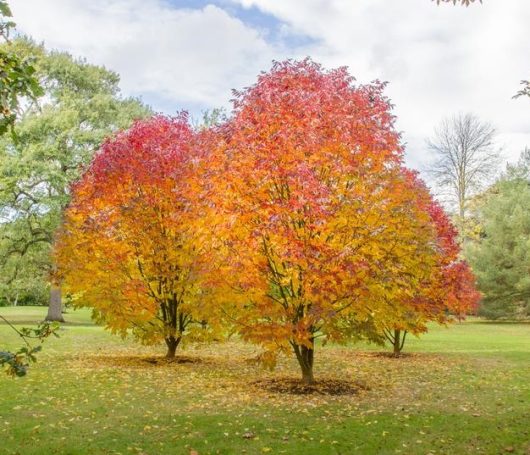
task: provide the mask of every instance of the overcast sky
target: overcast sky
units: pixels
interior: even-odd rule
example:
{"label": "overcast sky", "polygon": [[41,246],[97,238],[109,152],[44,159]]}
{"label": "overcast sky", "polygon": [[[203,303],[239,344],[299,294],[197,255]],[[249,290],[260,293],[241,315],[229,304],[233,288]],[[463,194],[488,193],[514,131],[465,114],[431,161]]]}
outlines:
{"label": "overcast sky", "polygon": [[135,0],[9,0],[19,29],[52,48],[64,50],[116,71],[120,74],[123,94],[138,96],[158,111],[171,114],[184,108],[197,117],[203,109],[230,105],[231,91],[253,83],[258,73],[269,68],[272,60],[310,56],[327,67],[347,66],[361,84],[377,79],[389,82],[387,93],[395,105],[398,127],[407,146],[407,163],[419,170],[430,161],[424,142],[442,118],[458,112],[472,112],[497,127],[499,146],[503,146],[506,159],[514,160],[525,145],[530,146],[530,98],[512,100],[521,79],[530,79],[530,0],[487,0],[467,8],[448,5],[438,6],[429,0]]}

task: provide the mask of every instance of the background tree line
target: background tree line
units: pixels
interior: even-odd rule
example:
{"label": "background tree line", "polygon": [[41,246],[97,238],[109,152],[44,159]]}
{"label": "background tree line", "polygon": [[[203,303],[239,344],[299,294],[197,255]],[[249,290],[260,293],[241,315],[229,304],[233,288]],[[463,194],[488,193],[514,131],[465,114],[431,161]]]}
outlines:
{"label": "background tree line", "polygon": [[459,230],[460,242],[463,248],[462,254],[470,263],[478,279],[478,286],[483,295],[478,314],[488,318],[526,318],[530,316],[529,299],[530,242],[528,188],[530,184],[530,150],[524,149],[518,163],[508,165],[504,172],[501,167],[502,157],[500,151],[495,145],[495,128],[472,114],[459,114],[443,121],[435,131],[435,135],[427,143],[436,158],[429,171],[439,190],[439,194],[453,210],[453,218]]}

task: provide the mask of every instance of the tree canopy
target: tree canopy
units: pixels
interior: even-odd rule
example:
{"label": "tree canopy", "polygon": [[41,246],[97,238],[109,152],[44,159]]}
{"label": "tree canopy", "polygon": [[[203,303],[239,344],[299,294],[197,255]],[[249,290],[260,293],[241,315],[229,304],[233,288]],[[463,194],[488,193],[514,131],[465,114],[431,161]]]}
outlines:
{"label": "tree canopy", "polygon": [[207,131],[194,133],[185,114],[173,119],[160,117],[136,123],[128,130],[105,143],[80,181],[73,187],[74,199],[66,211],[64,223],[57,247],[57,252],[66,290],[79,294],[79,305],[93,308],[97,320],[105,323],[109,329],[124,336],[131,330],[134,336],[143,343],[154,343],[164,339],[168,348],[167,357],[174,357],[177,346],[185,339],[212,336],[215,320],[205,323],[215,313],[205,305],[204,290],[200,284],[202,242],[196,227],[197,189],[196,176],[209,135]]}

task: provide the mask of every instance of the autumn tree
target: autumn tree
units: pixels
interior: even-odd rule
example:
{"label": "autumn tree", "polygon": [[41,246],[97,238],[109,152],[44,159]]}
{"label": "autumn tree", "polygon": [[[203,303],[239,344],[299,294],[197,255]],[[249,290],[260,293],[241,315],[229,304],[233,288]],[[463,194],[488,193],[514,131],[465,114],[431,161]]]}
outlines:
{"label": "autumn tree", "polygon": [[269,73],[261,75],[255,85],[236,94],[234,116],[223,129],[223,137],[211,160],[209,197],[216,212],[207,222],[213,226],[219,254],[215,276],[218,302],[222,305],[227,318],[235,324],[243,338],[263,346],[262,360],[273,366],[278,353],[293,351],[300,366],[303,382],[314,383],[313,367],[316,339],[343,341],[362,335],[358,331],[364,321],[373,321],[376,330],[381,332],[385,314],[413,293],[419,277],[436,263],[438,251],[433,246],[434,231],[429,215],[418,201],[417,191],[412,190],[402,170],[402,151],[388,100],[383,95],[383,83],[355,86],[345,68],[325,72],[317,63],[306,61],[276,63]]}
{"label": "autumn tree", "polygon": [[[434,234],[432,241],[437,254],[433,257],[434,261],[429,268],[425,268],[414,277],[410,277],[417,280],[412,293],[403,300],[393,307],[393,312],[383,315],[390,318],[391,323],[384,327],[383,332],[386,339],[392,345],[394,355],[399,356],[404,346],[407,334],[418,335],[427,331],[427,322],[435,322],[444,324],[454,320],[453,316],[461,319],[467,314],[476,310],[480,296],[475,286],[475,278],[466,262],[459,258],[460,247],[457,241],[457,231],[440,204],[433,200],[425,185],[414,172],[403,170],[408,178],[411,189],[415,189],[418,199],[417,201],[429,215]],[[400,277],[406,281],[409,277]]]}
{"label": "autumn tree", "polygon": [[434,322],[444,325],[457,321],[462,321],[468,315],[477,313],[482,295],[477,289],[476,277],[466,260],[458,260],[443,268],[440,275],[436,276],[437,281],[429,285],[430,294],[420,289],[426,286],[426,283],[421,283],[414,297],[401,303],[397,306],[400,316],[395,315],[392,324],[384,326],[383,331],[384,338],[392,347],[393,355],[397,357],[401,355],[408,333],[417,336],[428,331],[427,323]]}
{"label": "autumn tree", "polygon": [[495,130],[491,124],[482,121],[472,114],[459,114],[450,118],[444,119],[435,131],[434,136],[428,140],[428,146],[435,156],[435,160],[429,170],[440,189],[444,191],[450,202],[456,204],[457,217],[460,234],[464,235],[463,228],[465,224],[467,204],[471,196],[476,193],[492,180],[498,169],[499,161],[499,151],[494,147]]}
{"label": "autumn tree", "polygon": [[482,299],[482,295],[478,289],[476,283],[477,279],[467,260],[457,260],[444,270],[444,284],[447,291],[446,304],[447,310],[459,320],[463,320],[468,315],[478,314],[479,304]]}
{"label": "autumn tree", "polygon": [[177,348],[185,336],[209,337],[214,326],[205,322],[214,313],[206,311],[204,293],[200,285],[201,247],[194,219],[199,202],[195,197],[196,189],[195,177],[197,168],[208,148],[208,131],[193,133],[185,114],[173,119],[160,117],[136,123],[127,131],[118,134],[104,144],[81,179],[73,188],[73,199],[66,212],[57,250],[57,256],[64,288],[78,296],[75,305],[93,308],[95,317],[112,331],[125,336],[130,330],[136,339],[147,344],[166,341],[168,358],[174,357]]}

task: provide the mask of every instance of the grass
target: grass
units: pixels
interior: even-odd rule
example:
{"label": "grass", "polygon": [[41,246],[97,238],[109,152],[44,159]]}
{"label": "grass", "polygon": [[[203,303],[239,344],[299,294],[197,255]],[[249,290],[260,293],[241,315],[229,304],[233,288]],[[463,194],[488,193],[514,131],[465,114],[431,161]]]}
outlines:
{"label": "grass", "polygon": [[[113,336],[89,322],[89,311],[74,311],[65,315],[69,322],[61,330],[61,338],[47,341],[36,365],[25,378],[15,380],[0,375],[0,453],[4,454],[278,454],[500,454],[505,453],[530,454],[530,324],[497,324],[471,321],[453,325],[449,328],[434,327],[424,338],[407,340],[408,357],[393,359],[379,355],[381,348],[362,345],[348,347],[334,346],[319,347],[316,356],[316,378],[352,381],[365,386],[352,395],[296,395],[270,391],[263,385],[272,378],[291,378],[299,376],[293,359],[282,359],[275,372],[262,371],[250,361],[258,352],[252,347],[238,342],[215,345],[188,346],[181,354],[182,362],[168,363],[156,360],[163,348],[140,346]],[[46,308],[0,308],[0,314],[25,325],[43,318]],[[14,348],[21,343],[6,325],[0,325],[0,345]]]}

